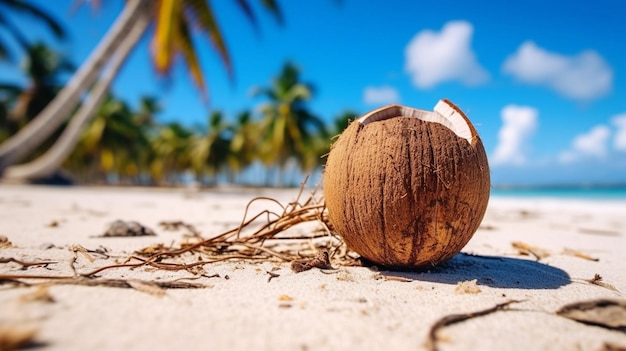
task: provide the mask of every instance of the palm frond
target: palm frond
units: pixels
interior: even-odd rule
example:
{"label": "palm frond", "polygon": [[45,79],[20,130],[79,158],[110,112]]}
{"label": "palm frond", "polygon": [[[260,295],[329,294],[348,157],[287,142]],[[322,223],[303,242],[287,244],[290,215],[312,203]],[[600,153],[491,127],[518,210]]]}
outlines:
{"label": "palm frond", "polygon": [[156,16],[157,20],[155,34],[153,38],[152,45],[153,57],[156,68],[161,74],[169,71],[173,60],[172,56],[173,50],[173,38],[175,35],[175,31],[179,29],[178,21],[180,21],[181,7],[181,3],[176,0],[160,0],[156,8]]}
{"label": "palm frond", "polygon": [[174,42],[180,52],[184,58],[184,60],[188,67],[192,78],[196,83],[204,99],[207,99],[207,89],[200,65],[197,55],[197,51],[194,46],[192,36],[187,25],[182,21],[178,21],[179,28],[175,32]]}
{"label": "palm frond", "polygon": [[247,0],[236,0],[237,5],[238,5],[241,10],[245,15],[249,21],[257,31],[258,29],[258,23],[255,14]]}
{"label": "palm frond", "polygon": [[55,18],[45,11],[29,2],[27,2],[20,0],[3,0],[1,4],[12,9],[13,11],[20,12],[24,14],[28,15],[44,23],[52,32],[57,38],[62,39],[66,38],[66,33],[64,29],[61,25]]}
{"label": "palm frond", "polygon": [[280,24],[284,23],[284,19],[280,8],[275,0],[260,0],[261,4],[274,15],[276,19]]}
{"label": "palm frond", "polygon": [[213,46],[220,56],[227,70],[228,74],[231,78],[233,77],[232,64],[227,48],[213,11],[208,2],[208,0],[186,0],[184,4],[188,6],[190,10],[186,12],[193,25],[197,27],[201,31],[207,34]]}

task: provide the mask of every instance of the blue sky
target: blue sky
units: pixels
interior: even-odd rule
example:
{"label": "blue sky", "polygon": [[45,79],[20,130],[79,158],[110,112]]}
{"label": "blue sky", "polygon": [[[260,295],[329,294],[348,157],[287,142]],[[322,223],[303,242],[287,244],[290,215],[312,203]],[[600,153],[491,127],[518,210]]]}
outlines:
{"label": "blue sky", "polygon": [[[281,26],[268,14],[259,9],[259,31],[255,31],[232,1],[213,1],[234,65],[234,80],[230,81],[222,64],[207,42],[200,38],[197,43],[209,89],[209,103],[203,103],[182,65],[177,66],[170,80],[158,78],[151,65],[147,39],[135,51],[114,84],[115,93],[133,103],[139,95],[153,94],[160,98],[165,109],[158,118],[164,121],[178,120],[190,125],[203,124],[211,109],[219,109],[231,117],[243,110],[257,108],[263,101],[249,97],[250,88],[268,84],[287,60],[300,66],[303,79],[316,85],[316,94],[310,105],[311,110],[329,122],[346,109],[362,113],[388,103],[397,103],[430,110],[440,98],[448,98],[459,106],[477,127],[488,154],[494,184],[514,183],[519,184],[626,182],[626,42],[622,33],[626,33],[626,2],[617,0],[575,1],[498,1],[318,0],[313,1],[280,1],[286,22]],[[47,39],[79,65],[104,34],[122,7],[122,0],[108,0],[98,13],[84,6],[71,15],[73,0],[36,0],[39,4],[67,23],[71,38],[67,43],[56,44],[43,31],[31,25],[30,37]],[[2,63],[0,73],[5,79],[20,80],[14,68]]]}

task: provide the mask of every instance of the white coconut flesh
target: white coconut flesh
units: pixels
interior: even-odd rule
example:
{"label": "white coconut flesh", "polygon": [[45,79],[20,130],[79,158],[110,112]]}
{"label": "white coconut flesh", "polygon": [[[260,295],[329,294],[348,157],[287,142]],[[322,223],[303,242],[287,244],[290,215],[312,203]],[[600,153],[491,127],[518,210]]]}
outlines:
{"label": "white coconut flesh", "polygon": [[473,145],[476,136],[476,132],[470,124],[469,120],[451,103],[447,100],[440,100],[434,108],[434,111],[427,111],[408,107],[400,105],[389,105],[373,111],[359,118],[357,121],[363,125],[396,117],[408,117],[417,118],[423,121],[437,123],[443,125],[453,132],[459,137],[465,139],[469,143]]}

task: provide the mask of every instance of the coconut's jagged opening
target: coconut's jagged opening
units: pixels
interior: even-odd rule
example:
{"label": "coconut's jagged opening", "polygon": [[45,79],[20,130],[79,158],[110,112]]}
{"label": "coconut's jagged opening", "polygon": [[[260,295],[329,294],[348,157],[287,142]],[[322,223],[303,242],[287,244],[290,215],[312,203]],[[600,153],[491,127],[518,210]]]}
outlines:
{"label": "coconut's jagged opening", "polygon": [[373,111],[360,117],[357,121],[363,125],[396,117],[410,117],[417,118],[424,121],[438,123],[445,126],[452,131],[458,136],[466,140],[473,145],[477,134],[470,121],[462,112],[462,111],[447,99],[443,99],[438,102],[434,108],[434,111],[427,111],[408,107],[396,104],[386,106]]}

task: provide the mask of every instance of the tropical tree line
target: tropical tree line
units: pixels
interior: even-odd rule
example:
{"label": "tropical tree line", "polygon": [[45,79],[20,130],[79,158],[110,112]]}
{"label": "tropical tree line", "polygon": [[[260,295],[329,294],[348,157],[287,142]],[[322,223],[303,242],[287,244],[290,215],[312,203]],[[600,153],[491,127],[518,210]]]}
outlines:
{"label": "tropical tree line", "polygon": [[[233,76],[231,59],[215,12],[207,0],[126,0],[116,20],[86,60],[74,71],[72,65],[40,43],[30,44],[13,19],[12,15],[26,15],[36,19],[61,40],[65,37],[65,30],[54,18],[27,0],[0,0],[0,32],[5,31],[27,55],[25,69],[31,84],[26,88],[0,82],[0,176],[6,179],[30,181],[54,176],[62,165],[84,179],[90,180],[115,178],[123,181],[158,184],[175,182],[176,177],[190,172],[198,182],[204,183],[208,175],[220,174],[227,167],[234,175],[255,162],[282,172],[294,162],[302,170],[311,170],[320,164],[319,155],[327,151],[330,132],[320,118],[310,112],[306,105],[312,94],[311,86],[299,81],[298,69],[288,63],[270,86],[257,89],[257,95],[264,96],[267,102],[258,110],[229,118],[216,111],[209,114],[207,125],[200,129],[194,129],[175,123],[160,125],[152,116],[157,101],[152,98],[143,99],[137,111],[130,109],[126,102],[110,94],[109,87],[120,69],[141,38],[151,33],[151,58],[157,71],[168,76],[175,61],[184,62],[202,98],[206,93],[206,86],[192,37],[202,33],[220,57],[228,74]],[[255,11],[248,0],[231,1],[241,12],[254,29],[258,29]],[[281,11],[275,0],[258,0],[260,8],[267,10],[279,23],[283,22]],[[0,40],[0,60],[11,57],[9,45]],[[74,72],[64,85],[59,76],[68,71]],[[100,1],[89,1],[94,6]]]}
{"label": "tropical tree line", "polygon": [[[240,176],[255,166],[263,170],[255,185],[288,185],[288,173],[295,171],[310,173],[324,162],[323,156],[328,152],[331,138],[342,130],[355,113],[347,112],[337,116],[332,124],[325,123],[323,119],[311,112],[307,104],[314,94],[313,84],[302,82],[299,69],[289,61],[269,84],[253,89],[253,95],[265,101],[255,110],[244,110],[232,117],[216,110],[207,112],[206,124],[198,125],[186,125],[180,122],[160,123],[157,118],[161,110],[157,97],[145,96],[133,104],[112,94],[108,94],[82,132],[76,146],[62,165],[61,171],[74,181],[82,183],[102,183],[153,185],[177,185],[191,182],[205,186],[215,185],[218,179],[235,184],[251,181]],[[36,43],[29,47],[22,63],[22,68],[29,81],[27,86],[0,83],[0,143],[32,120],[55,96],[62,88],[60,77],[71,72],[74,66],[42,43]],[[36,158],[48,148],[67,125],[60,128],[32,157]]]}

